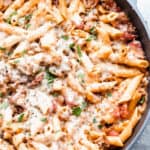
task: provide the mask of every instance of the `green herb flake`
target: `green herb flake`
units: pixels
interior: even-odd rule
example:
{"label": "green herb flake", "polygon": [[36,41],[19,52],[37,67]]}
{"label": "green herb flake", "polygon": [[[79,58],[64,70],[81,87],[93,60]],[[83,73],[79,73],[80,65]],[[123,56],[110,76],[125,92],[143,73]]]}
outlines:
{"label": "green herb flake", "polygon": [[22,122],[24,117],[24,113],[21,113],[18,117],[18,122]]}
{"label": "green herb flake", "polygon": [[12,62],[15,64],[16,64],[20,62],[20,61],[21,60],[17,59]]}
{"label": "green herb flake", "polygon": [[0,97],[2,98],[3,97],[3,93],[0,92]]}
{"label": "green herb flake", "polygon": [[81,47],[78,45],[77,48],[77,52],[79,57],[82,57]]}
{"label": "green herb flake", "polygon": [[17,15],[17,11],[15,11],[11,13],[10,16],[11,17],[15,15]]}
{"label": "green herb flake", "polygon": [[84,73],[80,73],[76,76],[80,79],[84,79],[85,75]]}
{"label": "green herb flake", "polygon": [[99,130],[100,129],[103,127],[100,123],[98,126]]}
{"label": "green herb flake", "polygon": [[40,120],[43,122],[47,122],[47,118],[41,118]]}
{"label": "green herb flake", "polygon": [[26,48],[25,50],[22,51],[21,54],[23,57],[27,52]]}
{"label": "green herb flake", "polygon": [[82,101],[81,109],[84,110],[88,105],[88,104],[85,100],[83,103]]}
{"label": "green herb flake", "polygon": [[32,14],[28,14],[30,15],[27,15],[24,17],[26,21],[30,21],[32,17]]}
{"label": "green herb flake", "polygon": [[26,24],[25,27],[25,29],[29,29],[31,25],[32,24]]}
{"label": "green herb flake", "polygon": [[56,92],[55,92],[51,94],[53,95],[51,96],[58,97],[60,94]]}
{"label": "green herb flake", "polygon": [[112,93],[107,93],[107,97],[112,97]]}
{"label": "green herb flake", "polygon": [[76,43],[71,43],[69,46],[70,49],[73,50],[74,50],[75,44]]}
{"label": "green herb flake", "polygon": [[0,114],[0,118],[3,118],[3,116],[4,115]]}
{"label": "green herb flake", "polygon": [[97,121],[95,117],[93,119],[93,123],[97,123]]}
{"label": "green herb flake", "polygon": [[82,83],[80,84],[85,83],[84,77],[85,79],[85,74],[83,73],[79,73],[77,76],[79,80],[79,81]]}
{"label": "green herb flake", "polygon": [[7,23],[10,24],[11,24],[11,20],[13,16],[17,15],[17,11],[13,11],[15,12],[12,12],[6,20]]}
{"label": "green herb flake", "polygon": [[0,109],[5,109],[9,106],[8,102],[4,102],[0,104]]}
{"label": "green herb flake", "polygon": [[48,80],[48,84],[52,84],[57,77],[58,76],[56,76],[47,70],[46,73],[46,79]]}
{"label": "green herb flake", "polygon": [[91,35],[85,40],[88,42],[93,41],[91,40],[96,40],[96,36],[95,35]]}
{"label": "green herb flake", "polygon": [[67,41],[68,39],[69,41],[69,36],[67,35],[62,35],[61,38]]}
{"label": "green herb flake", "polygon": [[82,111],[83,110],[79,107],[74,107],[72,110],[72,114],[78,117],[79,115],[80,117],[80,115]]}
{"label": "green herb flake", "polygon": [[5,48],[0,46],[0,49],[1,51],[5,51],[7,49]]}
{"label": "green herb flake", "polygon": [[142,96],[138,103],[139,105],[143,105],[145,101],[145,96]]}
{"label": "green herb flake", "polygon": [[95,35],[97,34],[96,29],[97,28],[93,26],[90,30],[90,34]]}

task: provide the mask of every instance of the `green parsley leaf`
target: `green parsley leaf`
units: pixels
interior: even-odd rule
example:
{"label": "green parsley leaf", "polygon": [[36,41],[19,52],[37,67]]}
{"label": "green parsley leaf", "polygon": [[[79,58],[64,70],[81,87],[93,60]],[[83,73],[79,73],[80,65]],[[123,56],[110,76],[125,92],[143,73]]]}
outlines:
{"label": "green parsley leaf", "polygon": [[40,120],[43,122],[47,122],[47,118],[41,118]]}
{"label": "green parsley leaf", "polygon": [[145,96],[142,96],[138,103],[139,105],[143,105],[145,101]]}
{"label": "green parsley leaf", "polygon": [[29,29],[31,25],[32,24],[26,24],[25,27],[25,29]]}
{"label": "green parsley leaf", "polygon": [[112,93],[107,93],[107,97],[112,97]]}
{"label": "green parsley leaf", "polygon": [[81,47],[78,45],[77,48],[77,52],[79,57],[82,57]]}
{"label": "green parsley leaf", "polygon": [[69,46],[70,49],[73,50],[74,50],[75,44],[76,43],[71,43]]}
{"label": "green parsley leaf", "polygon": [[25,50],[22,51],[21,54],[23,57],[27,52],[26,48]]}
{"label": "green parsley leaf", "polygon": [[97,121],[95,117],[93,119],[93,123],[97,123]]}
{"label": "green parsley leaf", "polygon": [[85,75],[84,73],[80,73],[76,76],[80,79],[84,79]]}
{"label": "green parsley leaf", "polygon": [[13,16],[17,15],[17,11],[13,11],[15,12],[12,12],[6,20],[7,23],[10,24],[11,24],[11,20]]}
{"label": "green parsley leaf", "polygon": [[85,83],[84,77],[85,79],[85,74],[83,73],[79,73],[77,76],[81,84],[84,83]]}
{"label": "green parsley leaf", "polygon": [[82,102],[81,110],[82,109],[83,110],[87,107],[88,103],[86,101]]}
{"label": "green parsley leaf", "polygon": [[5,51],[7,49],[3,47],[0,47],[1,52],[2,51]]}
{"label": "green parsley leaf", "polygon": [[28,14],[30,15],[27,15],[24,17],[26,21],[30,21],[32,16],[32,14]]}
{"label": "green parsley leaf", "polygon": [[48,71],[46,71],[46,79],[48,80],[48,84],[50,84],[54,82],[54,80],[58,77],[56,76],[50,72]]}
{"label": "green parsley leaf", "polygon": [[0,118],[4,117],[2,116],[4,115],[0,114]]}
{"label": "green parsley leaf", "polygon": [[11,51],[10,51],[6,54],[9,56],[11,56],[13,52]]}
{"label": "green parsley leaf", "polygon": [[62,35],[61,38],[65,40],[69,40],[69,36],[67,35]]}
{"label": "green parsley leaf", "polygon": [[12,62],[15,64],[19,63],[21,61],[18,59],[16,59]]}
{"label": "green parsley leaf", "polygon": [[100,129],[103,127],[100,123],[98,126],[99,130]]}
{"label": "green parsley leaf", "polygon": [[60,94],[57,92],[55,92],[51,94],[55,97],[58,97]]}
{"label": "green parsley leaf", "polygon": [[11,17],[15,15],[17,15],[17,11],[15,11],[11,13],[10,16]]}
{"label": "green parsley leaf", "polygon": [[3,93],[0,92],[0,97],[3,97]]}
{"label": "green parsley leaf", "polygon": [[93,26],[90,30],[90,34],[95,35],[97,34],[96,29],[97,28]]}
{"label": "green parsley leaf", "polygon": [[83,110],[79,107],[74,107],[72,110],[72,114],[78,117],[79,115],[80,117],[80,115],[82,111]]}
{"label": "green parsley leaf", "polygon": [[85,40],[89,42],[93,40],[96,40],[96,36],[95,35],[91,35]]}
{"label": "green parsley leaf", "polygon": [[4,102],[0,104],[0,109],[5,109],[9,106],[8,102]]}
{"label": "green parsley leaf", "polygon": [[24,113],[21,113],[18,118],[18,122],[22,122],[24,117]]}

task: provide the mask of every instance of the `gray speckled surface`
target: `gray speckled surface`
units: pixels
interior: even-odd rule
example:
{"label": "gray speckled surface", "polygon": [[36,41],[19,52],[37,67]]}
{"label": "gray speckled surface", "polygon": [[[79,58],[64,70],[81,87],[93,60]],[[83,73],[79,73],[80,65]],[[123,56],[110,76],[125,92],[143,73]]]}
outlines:
{"label": "gray speckled surface", "polygon": [[[136,142],[131,150],[150,150],[150,118],[149,121],[146,127],[145,128],[145,129],[139,138]],[[150,7],[150,0],[137,0],[137,4],[138,8],[142,14],[149,27],[150,27],[150,9],[149,11]]]}

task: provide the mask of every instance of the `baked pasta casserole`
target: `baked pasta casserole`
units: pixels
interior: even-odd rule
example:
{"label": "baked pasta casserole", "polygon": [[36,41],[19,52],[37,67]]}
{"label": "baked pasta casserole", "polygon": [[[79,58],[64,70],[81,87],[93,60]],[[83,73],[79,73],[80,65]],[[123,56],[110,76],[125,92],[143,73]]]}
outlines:
{"label": "baked pasta casserole", "polygon": [[104,150],[108,150],[114,147],[122,147],[127,139],[132,135],[134,127],[137,124],[146,108],[148,76],[147,68],[149,67],[149,63],[146,59],[135,28],[130,21],[127,16],[117,5],[113,0],[0,0],[0,150]]}

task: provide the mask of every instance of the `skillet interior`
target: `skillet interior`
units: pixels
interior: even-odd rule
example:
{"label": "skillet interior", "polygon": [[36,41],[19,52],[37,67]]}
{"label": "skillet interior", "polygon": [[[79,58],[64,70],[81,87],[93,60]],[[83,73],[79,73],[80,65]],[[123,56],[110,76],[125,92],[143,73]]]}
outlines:
{"label": "skillet interior", "polygon": [[[136,0],[130,0],[130,3],[129,0],[116,0],[117,4],[124,10],[129,17],[134,26],[137,28],[137,33],[139,36],[139,38],[142,43],[144,50],[146,56],[149,61],[150,61],[150,32],[149,32],[147,27],[141,15],[136,6]],[[131,148],[139,136],[142,132],[146,125],[150,116],[150,84],[149,82],[148,89],[148,101],[147,108],[141,119],[134,130],[133,136],[129,138],[125,145],[121,150],[131,150]],[[116,150],[116,148],[114,149]]]}

